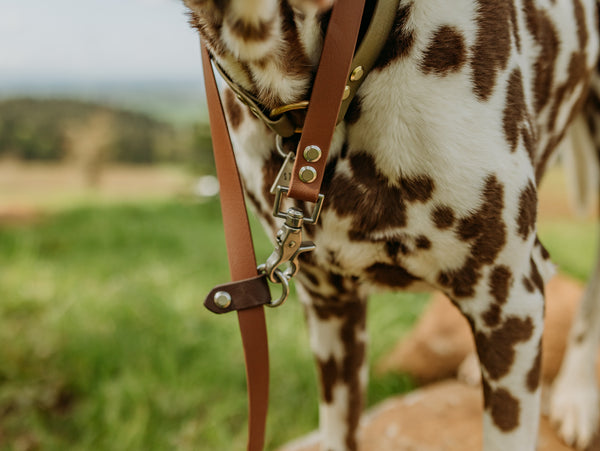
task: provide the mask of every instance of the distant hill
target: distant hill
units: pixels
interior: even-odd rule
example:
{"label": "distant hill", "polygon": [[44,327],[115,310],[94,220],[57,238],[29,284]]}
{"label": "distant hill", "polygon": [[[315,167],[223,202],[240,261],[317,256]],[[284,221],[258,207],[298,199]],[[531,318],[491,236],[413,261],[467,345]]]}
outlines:
{"label": "distant hill", "polygon": [[159,120],[167,121],[179,125],[188,125],[195,122],[207,120],[206,103],[202,78],[197,79],[140,81],[117,81],[88,82],[77,80],[4,80],[0,79],[0,100],[15,98],[53,99],[60,98],[95,103],[119,109],[125,109],[147,114]]}
{"label": "distant hill", "polygon": [[27,160],[64,160],[69,158],[80,159],[100,158],[106,160],[136,163],[147,163],[176,160],[181,153],[180,144],[173,126],[165,121],[156,119],[145,113],[134,112],[89,102],[65,99],[47,99],[16,98],[0,101],[0,157],[5,156]]}

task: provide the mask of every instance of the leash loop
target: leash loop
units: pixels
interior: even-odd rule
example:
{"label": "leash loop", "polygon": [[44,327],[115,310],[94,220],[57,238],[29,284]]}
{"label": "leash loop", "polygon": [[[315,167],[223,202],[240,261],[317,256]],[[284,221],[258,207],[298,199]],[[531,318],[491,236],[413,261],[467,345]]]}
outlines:
{"label": "leash loop", "polygon": [[307,241],[302,241],[302,228],[304,221],[303,212],[295,208],[289,208],[285,214],[285,222],[277,233],[275,250],[269,257],[264,265],[264,270],[269,280],[273,283],[277,283],[280,278],[277,272],[282,267],[288,265],[282,273],[288,281],[298,273],[299,267],[299,257],[301,253],[313,251],[315,247],[314,243]]}
{"label": "leash loop", "polygon": [[[281,284],[282,292],[279,298],[273,299],[263,305],[272,308],[276,308],[283,304],[287,299],[289,295],[290,290],[289,285],[289,279],[284,272],[277,268],[273,269],[273,274],[276,278],[273,283]],[[260,264],[257,269],[259,273],[266,273],[266,264]],[[269,281],[271,279],[268,277]]]}

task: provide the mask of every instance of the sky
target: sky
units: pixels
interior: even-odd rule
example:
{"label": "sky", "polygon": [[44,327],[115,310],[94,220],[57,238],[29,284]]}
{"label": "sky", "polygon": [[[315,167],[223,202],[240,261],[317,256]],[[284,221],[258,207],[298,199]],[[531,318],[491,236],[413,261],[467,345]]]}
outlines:
{"label": "sky", "polygon": [[0,0],[0,90],[3,83],[45,83],[71,81],[80,82],[149,81],[167,81],[190,80],[201,76],[199,44],[196,32],[189,27],[182,0]]}

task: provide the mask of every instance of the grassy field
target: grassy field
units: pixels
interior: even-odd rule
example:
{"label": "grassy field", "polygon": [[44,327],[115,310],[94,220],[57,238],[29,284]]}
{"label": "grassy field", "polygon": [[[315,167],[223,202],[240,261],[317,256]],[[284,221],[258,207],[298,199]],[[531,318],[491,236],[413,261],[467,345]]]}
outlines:
{"label": "grassy field", "polygon": [[[218,206],[215,201],[202,202],[174,198],[123,203],[113,200],[56,209],[27,224],[0,224],[0,450],[243,450],[246,436],[246,393],[243,361],[235,316],[217,317],[202,309],[203,298],[213,285],[229,280]],[[268,450],[311,430],[317,425],[317,386],[301,310],[294,297],[280,309],[267,311],[272,364],[271,408],[268,427]],[[582,279],[587,275],[595,252],[596,228],[591,222],[552,217],[541,224],[541,236],[564,271]],[[371,361],[375,362],[407,331],[427,301],[427,295],[378,295],[370,305]],[[407,378],[396,376],[372,376],[369,395],[370,405],[413,386]],[[257,229],[257,256],[264,259],[272,249]]]}

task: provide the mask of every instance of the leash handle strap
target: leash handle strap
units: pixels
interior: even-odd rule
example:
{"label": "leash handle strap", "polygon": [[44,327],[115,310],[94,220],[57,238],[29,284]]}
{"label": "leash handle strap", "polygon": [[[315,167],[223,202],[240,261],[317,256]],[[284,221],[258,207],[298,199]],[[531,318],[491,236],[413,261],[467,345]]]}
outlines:
{"label": "leash handle strap", "polygon": [[[242,186],[213,72],[209,54],[203,42],[201,46],[202,62],[216,168],[220,185],[220,195],[231,278],[235,282],[256,278],[258,274],[253,244],[247,215]],[[269,374],[268,341],[263,305],[237,311],[245,358],[248,395],[249,423],[249,433],[247,447],[248,451],[263,451],[268,406]]]}
{"label": "leash handle strap", "polygon": [[[296,154],[296,159],[292,174],[288,197],[295,199],[316,203],[319,195],[331,142],[346,88],[349,94],[348,77],[360,28],[365,0],[338,0],[334,4],[326,35],[322,53],[311,96],[306,118]],[[308,161],[303,152],[309,146],[318,146],[323,155],[316,161]],[[315,173],[315,178],[309,181],[303,180],[302,173]]]}
{"label": "leash handle strap", "polygon": [[[292,198],[315,202],[319,193],[330,144],[334,132],[359,31],[365,0],[338,0],[334,5],[328,28],[303,131],[300,141],[289,194]],[[241,183],[208,51],[202,42],[202,57],[206,91],[215,160],[221,190],[220,195],[231,276],[234,283],[257,277],[256,263]],[[238,316],[245,356],[249,404],[249,424],[248,451],[259,451],[263,450],[268,404],[269,366],[266,327],[263,306],[238,310]],[[307,162],[301,150],[310,145],[318,145],[322,151],[322,158],[316,162]],[[312,166],[318,175],[311,183],[303,183],[298,176],[300,169],[306,166]]]}

